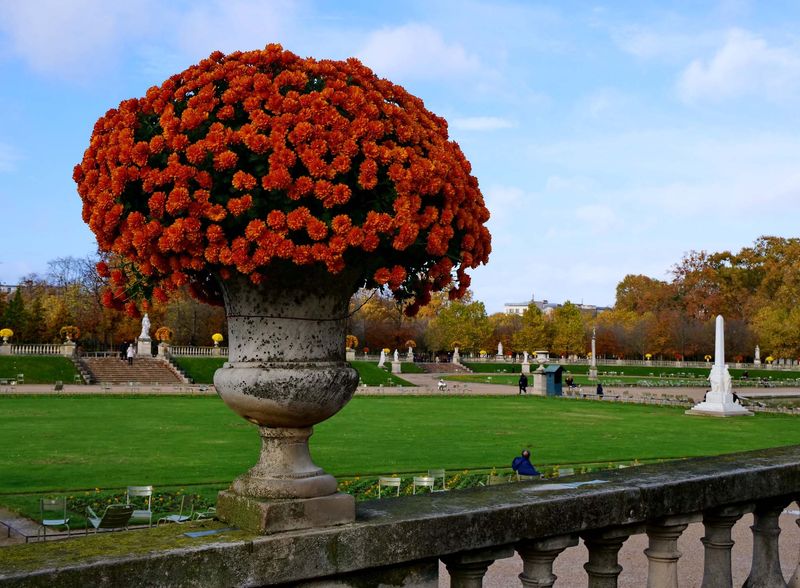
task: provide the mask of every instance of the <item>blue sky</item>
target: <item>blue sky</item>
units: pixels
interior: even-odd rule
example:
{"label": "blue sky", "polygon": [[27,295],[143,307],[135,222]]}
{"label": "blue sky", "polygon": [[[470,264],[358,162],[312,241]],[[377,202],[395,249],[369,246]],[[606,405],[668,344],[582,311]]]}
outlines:
{"label": "blue sky", "polygon": [[103,0],[0,0],[0,218],[0,283],[13,283],[26,273],[45,273],[47,260],[66,255],[82,256],[95,250],[93,236],[80,219],[80,202],[71,178],[72,167],[80,161],[96,118],[125,98],[136,96],[215,50],[253,49],[275,41],[299,55],[330,58],[358,57],[379,75],[401,84],[449,121],[451,133],[470,160],[492,214],[493,251],[488,265],[473,272],[473,291],[490,312],[500,311],[504,302],[542,299],[613,305],[616,284],[629,272],[666,280],[670,267],[690,250],[740,250],[761,235],[796,236],[800,191],[800,5],[794,2],[501,2],[449,1],[389,2],[213,0],[107,2]]}

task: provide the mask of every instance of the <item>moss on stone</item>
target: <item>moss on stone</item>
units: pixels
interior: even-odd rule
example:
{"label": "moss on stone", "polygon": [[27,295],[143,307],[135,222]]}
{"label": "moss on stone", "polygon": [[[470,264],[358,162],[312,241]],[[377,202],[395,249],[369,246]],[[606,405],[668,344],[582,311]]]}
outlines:
{"label": "moss on stone", "polygon": [[0,575],[31,571],[66,567],[71,565],[91,563],[105,559],[147,554],[177,548],[199,546],[223,540],[227,542],[252,539],[253,535],[244,531],[230,530],[221,533],[195,538],[184,536],[185,532],[202,531],[226,528],[227,524],[217,521],[189,522],[181,525],[167,525],[147,529],[109,532],[90,533],[87,537],[78,532],[76,538],[63,540],[31,543],[5,547],[2,552],[3,565]]}

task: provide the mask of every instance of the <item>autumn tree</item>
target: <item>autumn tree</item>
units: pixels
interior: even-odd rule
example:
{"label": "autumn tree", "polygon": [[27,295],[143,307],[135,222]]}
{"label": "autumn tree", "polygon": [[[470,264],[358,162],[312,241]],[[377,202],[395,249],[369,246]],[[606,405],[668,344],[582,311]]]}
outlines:
{"label": "autumn tree", "polygon": [[557,354],[567,357],[572,354],[584,354],[586,350],[585,327],[583,316],[579,308],[568,301],[554,310],[552,320],[552,350]]}
{"label": "autumn tree", "polygon": [[491,335],[491,326],[488,320],[484,304],[480,302],[470,302],[457,301],[448,303],[430,323],[426,336],[426,341],[429,349],[436,351],[449,350],[453,348],[453,342],[460,342],[463,350],[475,352],[479,351]]}
{"label": "autumn tree", "polygon": [[487,318],[491,329],[491,333],[488,341],[484,342],[483,349],[489,350],[496,347],[498,343],[502,343],[505,352],[522,351],[514,342],[514,337],[521,327],[522,321],[522,317],[516,314],[502,313],[494,313]]}
{"label": "autumn tree", "polygon": [[6,306],[2,319],[2,328],[10,328],[15,334],[15,339],[19,342],[26,342],[24,329],[26,324],[26,313],[24,300],[23,300],[21,288],[17,288],[10,298]]}
{"label": "autumn tree", "polygon": [[531,303],[523,313],[521,317],[521,326],[513,338],[513,344],[515,349],[519,351],[528,351],[530,354],[537,350],[545,350],[550,348],[552,337],[550,325],[542,312],[535,304]]}

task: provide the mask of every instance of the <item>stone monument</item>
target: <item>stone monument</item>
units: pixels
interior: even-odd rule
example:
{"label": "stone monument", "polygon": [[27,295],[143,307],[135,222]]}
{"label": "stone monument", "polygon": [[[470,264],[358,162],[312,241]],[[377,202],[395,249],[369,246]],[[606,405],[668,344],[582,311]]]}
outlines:
{"label": "stone monument", "polygon": [[546,380],[544,372],[544,365],[549,358],[549,352],[546,350],[536,350],[536,362],[539,364],[537,369],[533,373],[533,379],[532,394],[546,396]]}
{"label": "stone monument", "polygon": [[725,362],[724,349],[724,318],[719,314],[716,318],[715,360],[709,376],[711,390],[707,392],[704,401],[696,405],[685,413],[690,415],[724,417],[739,416],[753,416],[753,413],[747,410],[734,400],[732,390],[732,380]]}
{"label": "stone monument", "polygon": [[379,362],[376,367],[382,368],[384,367],[386,359],[386,355],[384,350],[382,348],[380,355]]}
{"label": "stone monument", "polygon": [[596,328],[593,327],[593,330],[591,344],[591,359],[589,369],[589,380],[593,381],[597,379],[596,349]]}
{"label": "stone monument", "polygon": [[498,342],[496,359],[499,360],[504,360],[503,349],[503,347],[502,342]]}
{"label": "stone monument", "polygon": [[759,365],[761,364],[760,353],[760,349],[758,345],[755,348],[754,363],[755,365]]}
{"label": "stone monument", "polygon": [[523,351],[523,361],[521,365],[521,369],[522,373],[526,374],[530,374],[530,364],[528,360],[528,353],[527,351]]}
{"label": "stone monument", "polygon": [[149,333],[151,325],[148,314],[146,312],[142,320],[142,329],[137,341],[137,357],[152,357],[152,341]]}
{"label": "stone monument", "polygon": [[452,363],[456,364],[460,364],[460,360],[459,347],[455,345],[454,350],[452,357]]}
{"label": "stone monument", "polygon": [[399,354],[397,349],[394,350],[392,365],[392,373],[397,374],[401,373],[401,363],[399,358]]}

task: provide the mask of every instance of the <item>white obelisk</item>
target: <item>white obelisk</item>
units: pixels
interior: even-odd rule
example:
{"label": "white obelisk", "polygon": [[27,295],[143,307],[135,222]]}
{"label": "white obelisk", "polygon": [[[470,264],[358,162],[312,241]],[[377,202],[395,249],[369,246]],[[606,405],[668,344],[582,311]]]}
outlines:
{"label": "white obelisk", "polygon": [[754,414],[747,410],[734,400],[732,390],[732,380],[725,362],[724,349],[724,318],[719,314],[716,318],[715,359],[709,376],[709,380],[711,389],[706,394],[705,400],[686,412],[686,414],[694,415],[726,417],[731,416],[750,416]]}
{"label": "white obelisk", "polygon": [[589,367],[589,380],[593,381],[598,379],[597,378],[596,347],[596,328],[593,327],[593,330],[591,344],[591,359]]}

